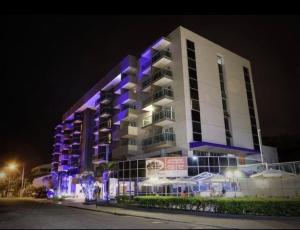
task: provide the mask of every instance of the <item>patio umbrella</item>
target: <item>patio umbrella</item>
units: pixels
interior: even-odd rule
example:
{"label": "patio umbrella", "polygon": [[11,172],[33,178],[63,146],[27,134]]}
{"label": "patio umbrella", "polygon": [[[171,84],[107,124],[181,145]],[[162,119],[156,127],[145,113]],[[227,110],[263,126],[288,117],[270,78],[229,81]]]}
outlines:
{"label": "patio umbrella", "polygon": [[289,176],[295,176],[295,174],[287,172],[280,170],[270,169],[266,169],[268,170],[265,170],[259,173],[254,174],[249,177],[254,178],[279,178]]}

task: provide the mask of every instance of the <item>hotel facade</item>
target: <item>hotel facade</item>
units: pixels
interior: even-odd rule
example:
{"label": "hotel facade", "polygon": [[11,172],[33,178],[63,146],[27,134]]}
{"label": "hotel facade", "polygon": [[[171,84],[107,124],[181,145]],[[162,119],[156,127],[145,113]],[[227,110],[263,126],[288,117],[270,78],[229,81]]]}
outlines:
{"label": "hotel facade", "polygon": [[250,62],[246,59],[206,39],[195,33],[180,26],[168,35],[160,38],[145,50],[139,57],[127,56],[108,73],[78,101],[63,115],[62,121],[55,129],[55,139],[52,163],[52,172],[67,176],[65,190],[72,193],[72,178],[86,171],[94,171],[97,176],[101,162],[118,161],[118,169],[115,174],[119,181],[123,181],[127,179],[146,178],[147,159],[161,158],[172,159],[183,157],[186,161],[186,176],[194,176],[204,172],[221,173],[229,166],[261,162],[260,154],[261,148],[259,136],[259,122]]}

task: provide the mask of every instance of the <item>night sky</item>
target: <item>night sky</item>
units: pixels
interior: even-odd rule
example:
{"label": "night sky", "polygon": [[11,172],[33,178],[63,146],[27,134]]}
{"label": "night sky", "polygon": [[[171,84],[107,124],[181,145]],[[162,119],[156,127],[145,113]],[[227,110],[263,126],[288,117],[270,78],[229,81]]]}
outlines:
{"label": "night sky", "polygon": [[172,30],[181,25],[230,50],[251,61],[260,122],[263,137],[286,135],[300,136],[300,66],[299,62],[300,48],[300,16],[151,16],[138,16],[56,15],[25,15],[7,15],[1,15],[1,62],[0,66],[1,90],[0,167],[8,160],[26,161],[27,168],[40,164],[50,162],[53,142],[53,127],[60,122],[62,114],[71,106],[117,63],[128,54],[138,55],[162,35],[168,35]]}

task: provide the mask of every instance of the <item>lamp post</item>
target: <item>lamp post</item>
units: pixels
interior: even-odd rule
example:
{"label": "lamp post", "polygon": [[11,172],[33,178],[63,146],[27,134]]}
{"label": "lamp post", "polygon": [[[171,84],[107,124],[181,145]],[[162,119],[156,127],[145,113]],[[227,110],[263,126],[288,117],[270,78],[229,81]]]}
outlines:
{"label": "lamp post", "polygon": [[17,172],[21,174],[21,187],[19,192],[19,196],[21,196],[21,193],[24,186],[24,176],[25,166],[23,162],[22,167],[22,173],[19,172],[19,169],[18,171],[17,169],[18,165],[15,163],[13,162],[9,164],[8,167],[9,170],[13,171],[17,170],[17,171]]}
{"label": "lamp post", "polygon": [[236,193],[238,180],[237,179],[241,177],[241,172],[238,170],[234,170],[236,171],[227,171],[225,174],[226,177],[229,178],[230,183],[232,178],[232,181],[236,183],[234,187],[234,191],[235,195],[234,197],[236,198]]}

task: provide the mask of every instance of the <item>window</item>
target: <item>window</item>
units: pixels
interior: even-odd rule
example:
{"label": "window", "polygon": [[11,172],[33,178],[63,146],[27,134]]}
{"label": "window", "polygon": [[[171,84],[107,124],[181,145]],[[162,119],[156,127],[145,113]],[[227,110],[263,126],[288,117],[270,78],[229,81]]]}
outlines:
{"label": "window", "polygon": [[138,168],[145,168],[145,160],[138,160]]}
{"label": "window", "polygon": [[188,70],[189,74],[189,78],[192,78],[197,80],[197,74],[196,70],[192,69],[189,68]]}
{"label": "window", "polygon": [[188,67],[191,68],[196,69],[196,64],[195,60],[189,59],[188,60]]}
{"label": "window", "polygon": [[193,88],[190,89],[191,99],[199,100],[198,90],[192,89]]}
{"label": "window", "polygon": [[199,166],[208,166],[208,157],[200,157],[199,156],[198,161]]}
{"label": "window", "polygon": [[192,122],[193,130],[193,131],[197,133],[201,133],[201,123],[196,121],[194,121]]}
{"label": "window", "polygon": [[202,141],[202,137],[201,133],[193,133],[193,140],[196,141]]}
{"label": "window", "polygon": [[194,44],[192,41],[188,40],[186,40],[187,48],[193,50],[195,49]]}
{"label": "window", "polygon": [[200,112],[198,111],[192,110],[192,119],[193,121],[197,121],[200,122]]}
{"label": "window", "polygon": [[198,87],[197,80],[190,78],[189,83],[190,81],[190,88],[197,89],[198,91]]}
{"label": "window", "polygon": [[188,176],[193,176],[198,175],[198,167],[188,167]]}
{"label": "window", "polygon": [[191,101],[192,105],[192,109],[195,110],[200,111],[200,107],[199,102],[200,101],[192,99]]}
{"label": "window", "polygon": [[188,49],[187,51],[187,55],[189,59],[191,59],[195,60],[195,52],[191,50]]}

